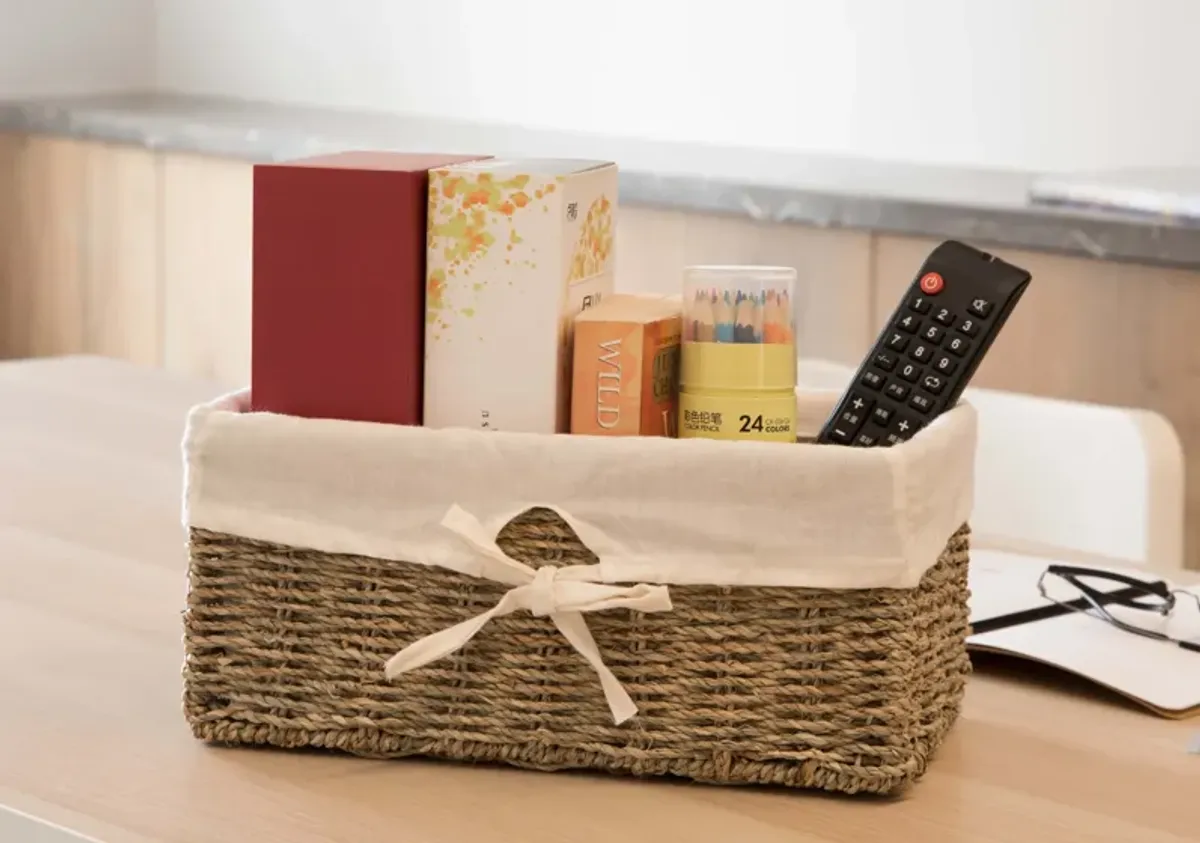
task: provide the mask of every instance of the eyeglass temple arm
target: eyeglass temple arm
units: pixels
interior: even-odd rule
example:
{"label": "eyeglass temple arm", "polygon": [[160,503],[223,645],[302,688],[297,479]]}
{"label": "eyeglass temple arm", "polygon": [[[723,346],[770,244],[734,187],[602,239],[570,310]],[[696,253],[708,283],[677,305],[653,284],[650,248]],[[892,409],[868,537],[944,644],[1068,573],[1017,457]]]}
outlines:
{"label": "eyeglass temple arm", "polygon": [[[1090,568],[1054,564],[1047,567],[1046,573],[1059,576],[1073,581],[1073,585],[1081,590],[1097,596],[1105,596],[1103,592],[1099,592],[1082,583],[1073,580],[1078,577],[1089,576],[1114,581],[1135,588],[1142,589],[1157,594],[1165,599],[1170,595],[1171,591],[1168,585],[1162,580],[1149,581],[1116,572]],[[1200,596],[1190,595],[1196,598],[1200,603]]]}

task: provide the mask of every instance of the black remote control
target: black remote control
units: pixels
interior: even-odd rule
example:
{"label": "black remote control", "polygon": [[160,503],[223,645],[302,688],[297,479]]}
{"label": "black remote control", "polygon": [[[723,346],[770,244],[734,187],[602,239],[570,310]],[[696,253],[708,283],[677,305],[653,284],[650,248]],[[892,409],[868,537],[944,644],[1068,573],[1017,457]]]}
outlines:
{"label": "black remote control", "polygon": [[944,411],[953,407],[1032,278],[1029,272],[962,243],[949,240],[936,247],[923,264],[898,307],[819,434],[817,442],[865,447],[895,445],[908,439]]}

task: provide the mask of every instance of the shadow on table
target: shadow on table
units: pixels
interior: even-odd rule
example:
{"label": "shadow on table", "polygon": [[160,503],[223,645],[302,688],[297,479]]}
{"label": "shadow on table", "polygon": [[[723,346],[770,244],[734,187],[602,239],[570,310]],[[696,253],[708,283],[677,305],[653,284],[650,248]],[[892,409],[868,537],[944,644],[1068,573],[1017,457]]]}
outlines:
{"label": "shadow on table", "polygon": [[1027,659],[999,653],[985,652],[971,652],[970,657],[976,673],[1008,682],[1096,703],[1119,707],[1142,714],[1148,714],[1147,709],[1123,695],[1069,671]]}

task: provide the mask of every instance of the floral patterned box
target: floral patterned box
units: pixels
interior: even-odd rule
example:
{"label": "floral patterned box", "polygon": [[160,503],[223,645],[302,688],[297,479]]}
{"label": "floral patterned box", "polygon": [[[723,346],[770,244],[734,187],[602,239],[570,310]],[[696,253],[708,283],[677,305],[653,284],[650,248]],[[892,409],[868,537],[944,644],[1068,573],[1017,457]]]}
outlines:
{"label": "floral patterned box", "polygon": [[428,218],[424,416],[425,426],[546,433],[569,432],[572,331],[573,316],[613,291],[615,218],[618,184],[616,165],[606,162],[570,160],[496,160],[474,161],[430,171]]}

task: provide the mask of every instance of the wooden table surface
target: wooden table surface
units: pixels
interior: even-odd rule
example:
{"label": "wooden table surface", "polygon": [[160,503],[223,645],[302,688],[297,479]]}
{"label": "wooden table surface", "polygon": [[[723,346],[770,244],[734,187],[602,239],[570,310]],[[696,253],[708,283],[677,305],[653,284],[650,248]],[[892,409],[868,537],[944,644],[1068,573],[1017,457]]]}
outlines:
{"label": "wooden table surface", "polygon": [[211,748],[192,740],[181,713],[181,614],[185,592],[184,533],[180,525],[181,435],[187,408],[218,393],[213,387],[116,362],[75,358],[0,364],[0,804],[113,843],[156,841],[339,841],[403,843],[579,843],[660,841],[921,841],[1181,843],[1200,839],[1200,757],[1186,751],[1200,723],[1168,722],[1048,673],[1033,677],[992,663],[971,678],[964,715],[924,779],[901,798],[881,800],[458,766],[424,761],[375,762],[320,754]]}

